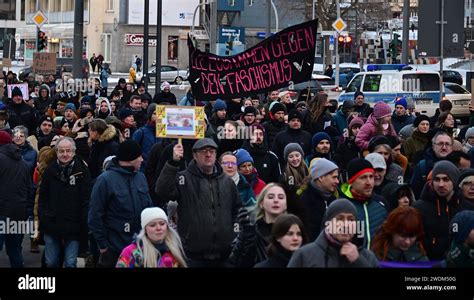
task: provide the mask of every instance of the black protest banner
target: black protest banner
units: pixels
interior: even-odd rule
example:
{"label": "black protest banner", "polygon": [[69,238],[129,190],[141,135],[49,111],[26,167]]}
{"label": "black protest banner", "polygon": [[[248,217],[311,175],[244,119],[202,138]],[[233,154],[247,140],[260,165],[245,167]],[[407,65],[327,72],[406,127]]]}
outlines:
{"label": "black protest banner", "polygon": [[313,69],[317,28],[317,20],[313,20],[287,28],[268,38],[244,52],[231,56],[220,56],[200,51],[194,47],[192,40],[188,37],[190,72],[188,79],[192,87],[193,93],[198,99],[207,100],[214,100],[220,98],[232,98],[245,97],[285,87],[290,85],[310,80]]}

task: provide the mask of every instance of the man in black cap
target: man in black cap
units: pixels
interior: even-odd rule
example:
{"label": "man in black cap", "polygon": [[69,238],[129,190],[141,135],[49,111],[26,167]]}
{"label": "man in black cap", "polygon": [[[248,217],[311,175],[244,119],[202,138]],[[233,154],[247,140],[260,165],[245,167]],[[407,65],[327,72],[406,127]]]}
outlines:
{"label": "man in black cap", "polygon": [[36,125],[36,120],[35,116],[34,109],[28,105],[23,101],[23,94],[19,87],[15,87],[12,91],[12,100],[8,106],[7,111],[9,115],[9,123],[11,128],[21,125],[27,127],[29,132],[34,132]]}
{"label": "man in black cap", "polygon": [[272,147],[272,151],[279,157],[281,167],[285,165],[285,161],[286,159],[283,154],[285,146],[291,143],[296,143],[300,145],[304,152],[304,158],[311,153],[311,140],[312,138],[310,133],[302,129],[302,114],[298,110],[294,109],[289,112],[288,117],[288,128],[284,131],[279,132],[276,136]]}
{"label": "man in black cap", "polygon": [[140,215],[142,210],[153,205],[150,197],[146,179],[143,173],[139,172],[141,164],[143,160],[140,146],[135,142],[131,140],[127,140],[120,144],[117,156],[113,158],[107,170],[98,177],[93,187],[89,209],[88,222],[89,228],[98,245],[100,251],[99,266],[111,268],[114,267],[121,252],[124,248],[132,242],[134,234],[139,232],[141,228]]}
{"label": "man in black cap", "polygon": [[179,143],[174,146],[172,159],[167,161],[156,183],[155,192],[168,200],[178,200],[178,232],[182,239],[185,252],[188,259],[188,267],[228,267],[228,260],[231,250],[231,243],[235,237],[234,224],[237,220],[238,209],[242,206],[240,196],[236,186],[232,179],[224,173],[220,165],[216,163],[217,146],[213,139],[205,138],[195,142],[193,149],[193,159],[185,171],[179,172],[179,162],[184,158],[184,150],[183,145]]}
{"label": "man in black cap", "polygon": [[364,98],[365,98],[364,94],[360,91],[356,91],[354,95],[354,103],[355,101],[354,111],[358,113],[360,117],[367,119],[373,111],[373,107],[372,109],[369,104],[364,102]]}
{"label": "man in black cap", "polygon": [[38,144],[38,151],[42,149],[41,148],[45,146],[49,146],[53,138],[56,134],[53,130],[53,120],[50,116],[46,115],[44,115],[40,118],[39,123],[39,125],[36,130],[35,133],[35,137],[37,138]]}
{"label": "man in black cap", "polygon": [[278,102],[273,102],[270,106],[269,120],[263,123],[262,125],[265,129],[265,133],[266,133],[268,145],[271,147],[273,145],[276,135],[280,132],[285,130],[289,127],[285,122],[284,118],[286,113],[286,106]]}

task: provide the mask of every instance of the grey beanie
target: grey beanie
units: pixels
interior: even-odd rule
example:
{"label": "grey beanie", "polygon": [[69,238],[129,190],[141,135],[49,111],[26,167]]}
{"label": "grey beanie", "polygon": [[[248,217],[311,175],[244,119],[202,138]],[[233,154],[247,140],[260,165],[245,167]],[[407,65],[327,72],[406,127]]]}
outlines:
{"label": "grey beanie", "polygon": [[469,139],[467,138],[474,137],[474,127],[471,127],[466,131],[465,138],[466,141]]}
{"label": "grey beanie", "polygon": [[339,167],[333,162],[329,160],[324,158],[320,158],[315,161],[311,166],[311,176],[312,180],[316,180],[316,179],[328,174],[329,173],[335,170],[339,169]]}
{"label": "grey beanie", "polygon": [[405,140],[409,138],[412,134],[415,128],[414,129],[413,124],[411,124],[404,126],[399,132],[400,139],[401,138]]}
{"label": "grey beanie", "polygon": [[342,105],[342,111],[345,112],[346,112],[355,106],[355,104],[354,100],[350,99],[348,99],[344,101]]}
{"label": "grey beanie", "polygon": [[147,116],[148,120],[151,120],[153,113],[154,112],[155,112],[157,104],[155,103],[153,103],[149,105],[147,109]]}
{"label": "grey beanie", "polygon": [[328,206],[324,215],[323,222],[323,224],[328,221],[329,221],[339,214],[342,213],[349,213],[353,215],[357,220],[357,210],[353,203],[352,203],[347,199],[342,198],[334,200],[329,206]]}
{"label": "grey beanie", "polygon": [[287,145],[286,145],[284,149],[284,160],[287,161],[288,159],[288,155],[293,152],[296,151],[300,153],[303,158],[304,156],[304,152],[301,146],[297,143],[291,143]]}
{"label": "grey beanie", "polygon": [[437,162],[434,166],[432,172],[432,176],[433,180],[436,176],[440,174],[444,174],[448,176],[452,182],[455,187],[458,182],[459,176],[460,174],[458,168],[451,162],[449,161],[444,160]]}

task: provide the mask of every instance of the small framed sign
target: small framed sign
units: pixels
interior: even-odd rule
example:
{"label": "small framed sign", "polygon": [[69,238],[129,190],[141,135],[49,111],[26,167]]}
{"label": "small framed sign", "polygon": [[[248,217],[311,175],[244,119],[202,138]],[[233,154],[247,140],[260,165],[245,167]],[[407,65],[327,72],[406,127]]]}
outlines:
{"label": "small framed sign", "polygon": [[196,139],[200,139],[204,138],[205,126],[204,107],[178,106],[170,106],[158,105],[156,109],[156,114],[157,118],[156,125],[156,136],[161,138]]}

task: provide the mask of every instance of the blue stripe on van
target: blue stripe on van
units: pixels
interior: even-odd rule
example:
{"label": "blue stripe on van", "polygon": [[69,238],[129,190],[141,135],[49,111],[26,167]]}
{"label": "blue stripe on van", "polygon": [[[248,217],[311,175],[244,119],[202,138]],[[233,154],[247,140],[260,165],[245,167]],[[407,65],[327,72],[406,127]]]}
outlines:
{"label": "blue stripe on van", "polygon": [[[403,93],[365,93],[365,102],[374,104],[379,101],[382,101],[388,103],[393,103],[397,97],[407,97],[411,98],[415,101],[418,99],[433,99],[433,103],[439,103],[439,92],[432,92],[414,93],[410,93],[405,92]],[[348,93],[344,93],[339,96],[338,102],[342,103],[346,100],[351,99],[349,100],[354,100],[354,92],[350,92]]]}

